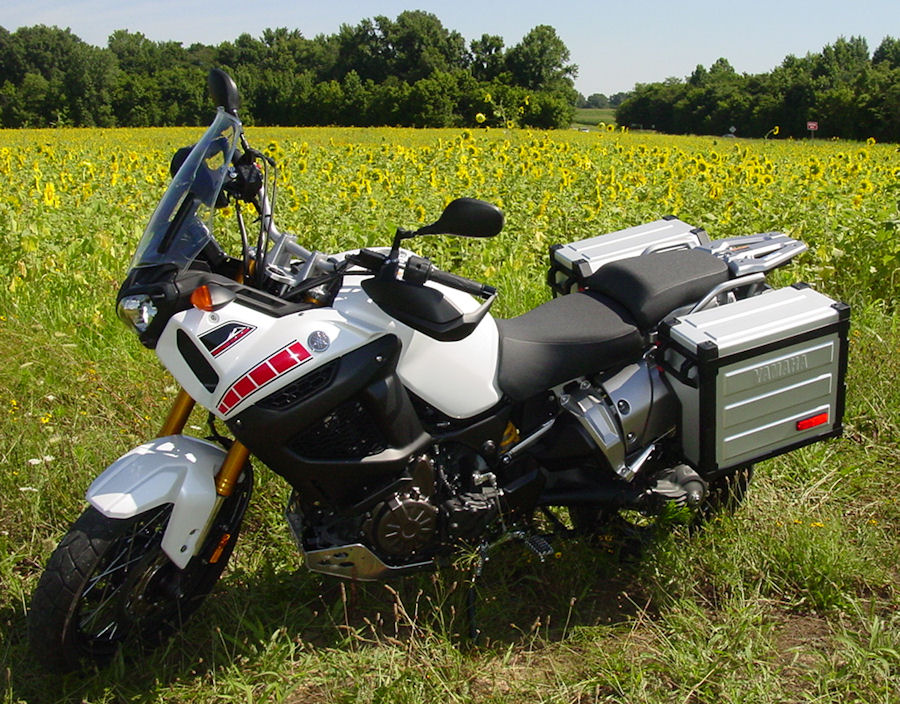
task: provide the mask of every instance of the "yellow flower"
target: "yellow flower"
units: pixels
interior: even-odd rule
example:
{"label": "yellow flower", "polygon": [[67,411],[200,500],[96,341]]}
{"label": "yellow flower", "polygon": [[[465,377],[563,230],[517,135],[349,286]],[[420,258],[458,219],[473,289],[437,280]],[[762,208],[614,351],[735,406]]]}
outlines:
{"label": "yellow flower", "polygon": [[486,118],[486,116],[482,113],[480,112],[476,114],[475,118],[476,122],[480,124],[485,122]]}
{"label": "yellow flower", "polygon": [[780,131],[780,127],[781,126],[777,125],[773,128],[773,135],[778,135]]}

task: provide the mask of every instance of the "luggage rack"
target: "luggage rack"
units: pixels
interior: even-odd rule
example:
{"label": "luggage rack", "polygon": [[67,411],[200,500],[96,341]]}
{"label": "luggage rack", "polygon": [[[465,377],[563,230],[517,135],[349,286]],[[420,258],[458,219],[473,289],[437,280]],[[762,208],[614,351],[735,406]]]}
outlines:
{"label": "luggage rack", "polygon": [[711,241],[696,248],[721,258],[728,266],[733,277],[740,277],[750,274],[767,272],[785,264],[795,257],[808,249],[807,245],[782,233],[776,231]]}
{"label": "luggage rack", "polygon": [[807,250],[805,244],[783,233],[769,232],[711,240],[705,231],[671,216],[667,216],[662,219],[610,233],[565,244],[553,245],[550,249],[550,265],[546,281],[555,295],[564,295],[578,289],[585,280],[605,264],[623,259],[674,249],[699,249],[725,261],[733,278],[740,278],[752,274],[768,272],[787,263],[794,257]]}

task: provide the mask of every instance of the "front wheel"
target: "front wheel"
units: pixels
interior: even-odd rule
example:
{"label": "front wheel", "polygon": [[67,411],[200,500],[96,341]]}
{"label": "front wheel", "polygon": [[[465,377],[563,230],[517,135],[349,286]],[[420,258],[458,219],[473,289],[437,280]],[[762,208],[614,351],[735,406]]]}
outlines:
{"label": "front wheel", "polygon": [[33,595],[29,615],[29,641],[34,658],[48,670],[65,671],[79,668],[86,661],[103,666],[126,643],[138,647],[153,647],[180,628],[191,613],[196,610],[219,578],[231,554],[252,484],[252,472],[247,468],[235,492],[223,505],[203,548],[182,571],[170,561],[161,548],[161,541],[171,513],[171,505],[163,505],[128,519],[110,519],[90,506],[72,526],[53,553]]}

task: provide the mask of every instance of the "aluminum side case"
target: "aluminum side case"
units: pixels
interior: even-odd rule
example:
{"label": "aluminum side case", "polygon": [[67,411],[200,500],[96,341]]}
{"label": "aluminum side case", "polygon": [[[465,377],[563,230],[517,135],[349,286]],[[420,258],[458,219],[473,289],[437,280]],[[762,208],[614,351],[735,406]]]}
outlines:
{"label": "aluminum side case", "polygon": [[661,324],[659,339],[664,371],[681,403],[681,432],[685,459],[710,478],[727,469],[766,459],[842,433],[850,308],[800,283],[711,309],[672,318]]}
{"label": "aluminum side case", "polygon": [[711,242],[706,232],[670,215],[655,221],[563,245],[555,245],[550,248],[550,265],[547,282],[555,295],[564,295],[576,290],[583,281],[606,263],[637,256],[654,251],[681,247],[692,248],[707,245]]}

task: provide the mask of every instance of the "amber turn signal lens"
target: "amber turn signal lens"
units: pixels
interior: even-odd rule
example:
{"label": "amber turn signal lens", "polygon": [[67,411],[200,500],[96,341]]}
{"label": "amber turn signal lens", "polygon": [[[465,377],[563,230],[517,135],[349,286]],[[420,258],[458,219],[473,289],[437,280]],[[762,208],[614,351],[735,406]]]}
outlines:
{"label": "amber turn signal lens", "polygon": [[191,304],[196,308],[205,311],[210,312],[214,310],[214,308],[211,293],[207,285],[202,285],[193,291],[190,298]]}

